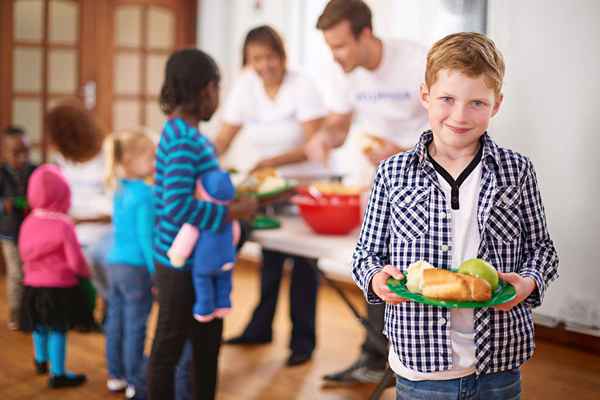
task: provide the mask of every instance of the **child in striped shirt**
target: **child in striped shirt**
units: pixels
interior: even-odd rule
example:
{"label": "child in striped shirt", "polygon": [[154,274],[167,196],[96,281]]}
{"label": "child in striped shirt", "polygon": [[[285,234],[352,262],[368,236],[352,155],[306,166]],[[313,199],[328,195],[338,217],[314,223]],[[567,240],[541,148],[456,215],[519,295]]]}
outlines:
{"label": "child in striped shirt", "polygon": [[223,325],[223,320],[218,317],[207,323],[200,323],[193,318],[192,310],[195,296],[190,269],[190,260],[181,268],[176,269],[170,262],[167,252],[180,229],[186,222],[201,231],[215,232],[234,219],[248,219],[257,209],[256,199],[242,198],[226,205],[195,199],[196,180],[205,172],[220,167],[212,143],[197,128],[199,123],[210,119],[218,107],[220,73],[215,62],[208,54],[196,49],[183,49],[172,54],[167,63],[160,99],[160,107],[169,117],[163,128],[156,155],[156,226],[154,248],[158,294],[159,314],[150,361],[148,394],[150,399],[172,399],[174,395],[174,370],[186,340],[190,338],[193,349],[193,380],[202,377],[201,381],[193,382],[193,398],[211,399],[215,398],[218,369],[218,361]]}

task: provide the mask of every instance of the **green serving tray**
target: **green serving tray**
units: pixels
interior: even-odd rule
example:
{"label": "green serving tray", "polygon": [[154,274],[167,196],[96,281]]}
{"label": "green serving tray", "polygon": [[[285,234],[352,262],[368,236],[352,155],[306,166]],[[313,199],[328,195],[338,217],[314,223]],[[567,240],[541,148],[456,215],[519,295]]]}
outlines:
{"label": "green serving tray", "polygon": [[252,228],[257,230],[276,229],[281,227],[280,221],[274,218],[263,215],[258,215],[252,222]]}
{"label": "green serving tray", "polygon": [[470,302],[450,301],[431,299],[419,294],[410,292],[406,287],[406,278],[399,280],[391,278],[387,281],[388,288],[396,294],[402,297],[419,303],[443,307],[450,308],[476,308],[491,307],[509,302],[516,297],[516,292],[513,286],[506,282],[500,281],[497,289],[492,293],[492,297],[489,301],[481,302]]}

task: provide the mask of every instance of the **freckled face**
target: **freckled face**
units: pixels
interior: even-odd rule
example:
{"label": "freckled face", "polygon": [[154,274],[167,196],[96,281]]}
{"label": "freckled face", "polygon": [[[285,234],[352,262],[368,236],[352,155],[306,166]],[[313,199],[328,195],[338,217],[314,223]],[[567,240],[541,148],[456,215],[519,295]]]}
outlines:
{"label": "freckled face", "polygon": [[428,111],[430,125],[432,129],[436,145],[458,150],[476,146],[480,138],[484,134],[488,127],[491,119],[498,111],[502,101],[502,96],[496,96],[494,90],[487,86],[483,75],[473,78],[455,70],[444,69],[438,72],[437,79],[429,89],[424,83],[421,88],[421,102]]}

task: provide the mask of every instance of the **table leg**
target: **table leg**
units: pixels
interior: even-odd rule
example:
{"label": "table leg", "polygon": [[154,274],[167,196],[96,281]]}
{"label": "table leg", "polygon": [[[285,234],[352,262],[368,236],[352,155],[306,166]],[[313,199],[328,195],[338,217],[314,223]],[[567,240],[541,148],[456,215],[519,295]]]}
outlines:
{"label": "table leg", "polygon": [[[319,274],[327,283],[330,287],[334,289],[350,309],[356,318],[365,328],[368,332],[374,335],[373,337],[378,338],[379,333],[357,309],[344,292],[337,284],[337,283],[327,276],[315,263],[314,266],[317,270]],[[376,387],[374,391],[369,398],[372,400],[379,400],[383,392],[389,385],[391,379],[394,379],[394,375],[389,366],[387,366],[383,377]],[[388,353],[387,343],[381,340],[377,340],[376,345],[383,355]]]}

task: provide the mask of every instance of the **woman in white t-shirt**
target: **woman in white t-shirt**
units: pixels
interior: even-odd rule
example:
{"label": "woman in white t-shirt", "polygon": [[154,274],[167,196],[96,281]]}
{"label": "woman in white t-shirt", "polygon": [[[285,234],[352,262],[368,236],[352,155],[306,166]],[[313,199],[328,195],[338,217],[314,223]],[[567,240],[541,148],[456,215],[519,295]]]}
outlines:
{"label": "woman in white t-shirt", "polygon": [[[235,165],[242,170],[253,170],[265,167],[276,167],[282,176],[313,175],[320,172],[319,166],[306,161],[304,145],[320,127],[326,112],[316,88],[308,78],[286,68],[286,55],[282,39],[276,31],[268,26],[261,26],[248,31],[243,48],[243,64],[245,68],[226,101],[223,113],[223,125],[214,142],[218,154],[224,154],[240,131],[246,138],[247,146],[251,146],[245,154],[252,153],[257,154],[249,165]],[[244,332],[239,336],[225,342],[231,344],[256,344],[267,343],[272,340],[272,326],[285,259],[291,259],[294,265],[291,278],[290,308],[292,321],[291,354],[286,362],[289,366],[301,364],[309,360],[315,347],[315,320],[318,277],[315,260],[263,249],[263,267],[261,271],[261,298]]]}

